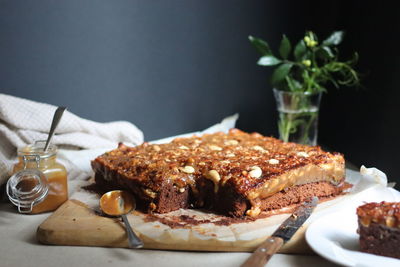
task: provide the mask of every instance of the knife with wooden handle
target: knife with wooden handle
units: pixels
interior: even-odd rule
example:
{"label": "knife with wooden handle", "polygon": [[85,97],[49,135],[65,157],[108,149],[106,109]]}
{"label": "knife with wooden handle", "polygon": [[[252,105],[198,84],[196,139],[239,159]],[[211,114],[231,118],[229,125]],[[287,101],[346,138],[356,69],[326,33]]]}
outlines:
{"label": "knife with wooden handle", "polygon": [[268,261],[296,232],[303,224],[308,218],[311,214],[313,210],[318,203],[318,197],[314,197],[309,201],[305,202],[297,208],[293,214],[280,225],[278,229],[257,248],[253,253],[241,266],[244,267],[260,267],[265,265]]}

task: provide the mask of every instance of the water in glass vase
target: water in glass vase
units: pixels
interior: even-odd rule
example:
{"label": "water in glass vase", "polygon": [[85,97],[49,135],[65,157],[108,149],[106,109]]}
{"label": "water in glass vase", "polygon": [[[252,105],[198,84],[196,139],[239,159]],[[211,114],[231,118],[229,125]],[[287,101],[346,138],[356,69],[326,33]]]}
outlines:
{"label": "water in glass vase", "polygon": [[278,108],[279,114],[279,120],[278,125],[279,129],[280,139],[286,142],[293,142],[301,144],[312,145],[316,145],[317,141],[318,107],[310,107],[307,109],[295,110]]}

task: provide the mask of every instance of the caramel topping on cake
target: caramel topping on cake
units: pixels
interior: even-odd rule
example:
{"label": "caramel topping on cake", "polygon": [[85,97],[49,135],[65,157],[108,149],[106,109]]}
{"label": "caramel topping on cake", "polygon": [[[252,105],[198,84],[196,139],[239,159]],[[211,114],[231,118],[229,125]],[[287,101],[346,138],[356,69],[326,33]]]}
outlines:
{"label": "caramel topping on cake", "polygon": [[325,152],[318,147],[313,147],[291,143],[285,143],[272,137],[265,137],[257,133],[249,134],[233,128],[228,134],[222,133],[208,134],[186,138],[177,138],[170,143],[153,145],[145,143],[136,147],[130,147],[120,144],[118,148],[99,157],[95,160],[105,166],[110,170],[115,171],[125,178],[139,181],[145,187],[157,193],[165,183],[172,183],[179,188],[184,188],[189,184],[193,189],[196,179],[203,177],[212,181],[215,185],[215,191],[228,184],[244,197],[250,200],[267,197],[281,190],[294,185],[299,185],[312,182],[325,181],[335,184],[341,183],[344,178],[344,160],[342,155]]}
{"label": "caramel topping on cake", "polygon": [[357,208],[357,214],[361,223],[365,226],[369,226],[371,222],[372,222],[388,226],[389,227],[393,227],[400,228],[400,202],[383,202],[377,203],[375,202],[367,203]]}

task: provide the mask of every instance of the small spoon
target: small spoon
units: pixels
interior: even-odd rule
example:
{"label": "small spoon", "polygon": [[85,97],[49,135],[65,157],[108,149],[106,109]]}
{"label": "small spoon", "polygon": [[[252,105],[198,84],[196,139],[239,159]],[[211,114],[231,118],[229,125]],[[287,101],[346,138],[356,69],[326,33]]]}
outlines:
{"label": "small spoon", "polygon": [[50,143],[50,141],[52,137],[54,134],[55,130],[59,123],[63,114],[66,109],[66,107],[58,107],[55,112],[53,116],[53,118],[51,126],[47,140],[44,148],[43,151],[46,151]]}
{"label": "small spoon", "polygon": [[128,238],[129,248],[142,248],[144,244],[142,240],[135,234],[131,227],[126,215],[128,213],[136,208],[136,203],[132,195],[125,191],[119,190],[113,190],[115,191],[110,191],[102,195],[100,199],[100,207],[103,212],[108,215],[115,216],[121,216],[125,224]]}

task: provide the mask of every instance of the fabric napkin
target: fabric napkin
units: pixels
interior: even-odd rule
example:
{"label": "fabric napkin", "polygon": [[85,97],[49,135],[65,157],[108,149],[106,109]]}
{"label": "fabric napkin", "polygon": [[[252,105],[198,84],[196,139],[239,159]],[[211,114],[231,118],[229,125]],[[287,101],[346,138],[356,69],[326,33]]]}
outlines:
{"label": "fabric napkin", "polygon": [[[31,144],[38,140],[46,140],[50,127],[53,115],[57,107],[52,105],[33,101],[4,94],[0,94],[0,185],[4,183],[9,175],[9,171],[16,157],[17,148]],[[106,123],[100,123],[81,118],[68,111],[65,111],[61,120],[52,139],[52,143],[61,148],[87,149],[116,147],[118,142],[122,142],[129,145],[137,145],[143,143],[143,132],[130,122],[124,121],[118,121]]]}

